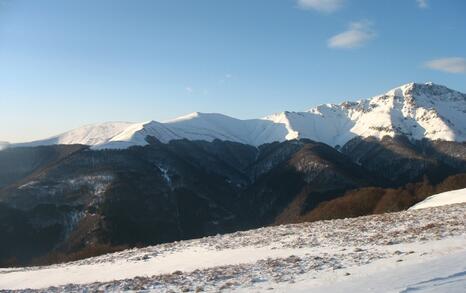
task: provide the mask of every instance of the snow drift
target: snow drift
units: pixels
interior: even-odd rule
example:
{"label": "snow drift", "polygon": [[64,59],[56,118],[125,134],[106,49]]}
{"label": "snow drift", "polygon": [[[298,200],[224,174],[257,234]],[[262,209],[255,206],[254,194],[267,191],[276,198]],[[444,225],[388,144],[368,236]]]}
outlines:
{"label": "snow drift", "polygon": [[458,189],[460,190],[455,190],[441,193],[433,195],[429,197],[423,201],[411,207],[410,210],[422,209],[427,208],[440,206],[466,202],[466,189]]}

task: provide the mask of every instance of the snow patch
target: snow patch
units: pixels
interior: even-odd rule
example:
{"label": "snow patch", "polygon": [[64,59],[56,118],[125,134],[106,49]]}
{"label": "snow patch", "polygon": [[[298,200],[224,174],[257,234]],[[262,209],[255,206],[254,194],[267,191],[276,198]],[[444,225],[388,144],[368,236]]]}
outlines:
{"label": "snow patch", "polygon": [[440,206],[466,202],[466,188],[464,189],[454,190],[433,195],[429,197],[423,201],[411,207],[410,210],[422,209],[427,208]]}
{"label": "snow patch", "polygon": [[30,181],[18,187],[19,190],[26,189],[34,186],[39,182],[37,181]]}
{"label": "snow patch", "polygon": [[160,166],[156,166],[161,173],[162,176],[166,183],[171,187],[172,187],[172,183],[171,179],[169,175],[169,170],[165,168]]}

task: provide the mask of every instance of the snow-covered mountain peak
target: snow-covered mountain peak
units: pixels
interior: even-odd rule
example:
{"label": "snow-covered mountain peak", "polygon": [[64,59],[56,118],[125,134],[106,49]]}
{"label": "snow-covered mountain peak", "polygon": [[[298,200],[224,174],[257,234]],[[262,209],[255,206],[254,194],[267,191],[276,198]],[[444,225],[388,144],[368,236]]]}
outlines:
{"label": "snow-covered mountain peak", "polygon": [[413,82],[411,82],[392,89],[385,94],[385,96],[401,97],[403,98],[415,87],[415,83]]}
{"label": "snow-covered mountain peak", "polygon": [[[357,122],[361,127],[358,129],[353,129],[358,135],[382,137],[385,135],[405,135],[412,139],[421,139],[426,138],[434,140],[439,139],[453,141],[464,141],[466,138],[466,102],[465,95],[456,91],[451,90],[446,87],[429,82],[424,84],[416,83],[409,83],[391,90],[384,95],[375,97],[369,100],[370,107],[364,110],[366,117],[373,117],[368,121],[362,117],[359,117]],[[364,131],[364,125],[368,126]]]}
{"label": "snow-covered mountain peak", "polygon": [[238,120],[238,119],[219,113],[211,113],[197,112],[193,112],[188,114],[180,116],[176,118],[168,120],[163,123],[167,124],[171,124],[190,120],[213,120],[217,119],[230,120]]}
{"label": "snow-covered mountain peak", "polygon": [[412,82],[392,89],[384,94],[354,102],[348,101],[338,104],[325,104],[314,107],[304,112],[280,112],[258,119],[241,120],[221,114],[194,112],[163,123],[152,121],[143,123],[113,122],[89,125],[44,140],[18,145],[85,144],[97,149],[106,148],[125,148],[136,145],[146,145],[148,135],[165,143],[175,139],[203,140],[210,141],[217,139],[231,141],[258,146],[265,143],[303,138],[307,138],[334,146],[341,146],[356,136],[381,138],[387,136],[404,135],[411,139],[417,140],[425,138],[435,140],[466,141],[466,95],[443,86],[430,82],[422,84]]}
{"label": "snow-covered mountain peak", "polygon": [[466,141],[466,110],[465,95],[442,86],[431,82],[423,84],[411,82],[395,88],[382,95],[376,96],[372,98],[359,100],[355,102],[347,101],[340,104],[325,104],[314,107],[303,113],[287,112],[272,115],[267,118],[275,122],[285,123],[289,134],[287,139],[296,138],[308,138],[326,143],[333,146],[342,145],[355,136],[369,137],[370,136],[380,138],[387,136],[403,135],[416,140],[425,138],[455,141]]}
{"label": "snow-covered mountain peak", "polygon": [[457,91],[448,88],[442,85],[436,84],[432,82],[420,83],[416,83],[412,82],[399,87],[395,88],[391,90],[384,95],[389,96],[393,96],[410,99],[419,100],[431,100],[451,101],[455,102],[462,101],[466,101],[466,95]]}
{"label": "snow-covered mountain peak", "polygon": [[199,117],[204,113],[198,112],[193,112],[188,114],[180,116],[176,118],[165,121],[165,123],[170,123],[182,121],[194,119]]}

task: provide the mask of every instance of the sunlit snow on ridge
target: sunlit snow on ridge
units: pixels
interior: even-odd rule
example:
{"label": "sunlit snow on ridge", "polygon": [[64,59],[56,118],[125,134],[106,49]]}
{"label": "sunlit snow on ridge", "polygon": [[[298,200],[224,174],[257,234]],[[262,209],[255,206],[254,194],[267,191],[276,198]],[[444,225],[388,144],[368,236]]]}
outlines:
{"label": "sunlit snow on ridge", "polygon": [[138,145],[147,145],[146,136],[152,136],[165,143],[175,139],[183,139],[212,141],[216,139],[241,143],[256,146],[277,141],[305,138],[325,143],[332,146],[343,145],[356,136],[381,138],[387,136],[403,135],[416,140],[425,138],[433,140],[466,141],[466,95],[432,83],[421,84],[410,83],[390,90],[385,94],[368,99],[338,104],[324,104],[303,112],[285,112],[273,114],[259,119],[240,120],[221,114],[195,112],[163,123],[155,121],[142,123],[112,122],[84,126],[47,139],[26,143],[16,144],[12,146],[30,146],[60,144],[80,144],[89,145],[96,149],[122,149]]}

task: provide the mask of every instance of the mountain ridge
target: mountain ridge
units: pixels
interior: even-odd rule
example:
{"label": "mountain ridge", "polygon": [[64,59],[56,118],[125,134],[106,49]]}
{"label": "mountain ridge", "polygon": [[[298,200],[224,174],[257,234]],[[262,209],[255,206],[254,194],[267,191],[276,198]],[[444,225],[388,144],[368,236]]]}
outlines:
{"label": "mountain ridge", "polygon": [[422,84],[412,82],[392,89],[384,94],[352,102],[348,101],[337,104],[323,104],[302,112],[292,112],[288,111],[272,114],[262,118],[242,120],[217,113],[205,113],[195,112],[164,122],[150,121],[141,123],[119,122],[109,122],[84,126],[47,139],[23,143],[10,144],[10,146],[32,146],[58,144],[80,144],[89,145],[94,149],[124,149],[132,146],[147,145],[147,137],[151,136],[164,143],[177,139],[200,140],[211,141],[218,139],[257,146],[268,143],[297,139],[309,139],[325,143],[333,147],[341,146],[356,136],[381,138],[388,136],[404,135],[413,140],[431,139],[429,140],[466,141],[466,94],[430,82]]}

